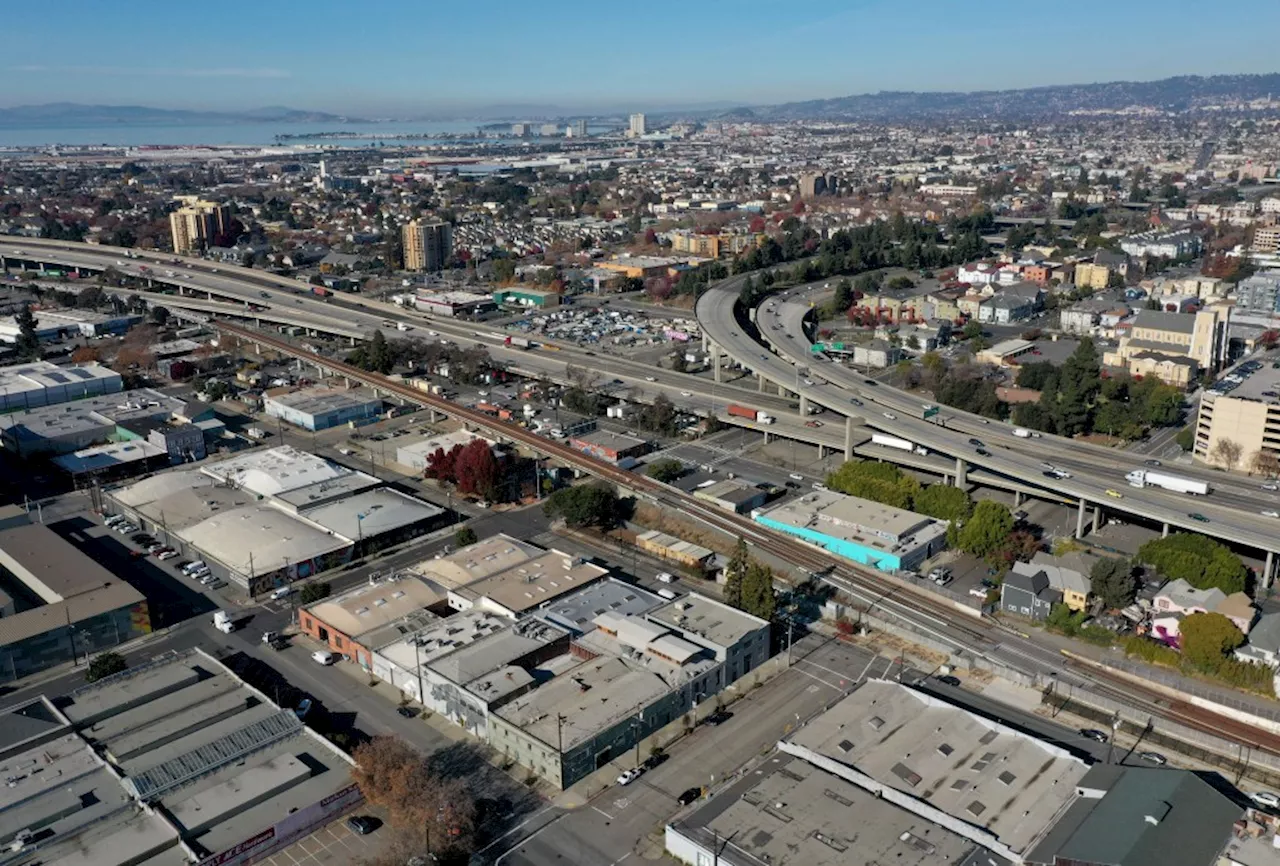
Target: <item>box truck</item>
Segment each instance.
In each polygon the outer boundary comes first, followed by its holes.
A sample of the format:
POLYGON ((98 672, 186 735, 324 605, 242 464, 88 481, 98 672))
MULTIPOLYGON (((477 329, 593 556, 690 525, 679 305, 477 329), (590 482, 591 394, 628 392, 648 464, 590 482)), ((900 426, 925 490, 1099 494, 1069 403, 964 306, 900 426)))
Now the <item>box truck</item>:
POLYGON ((1194 495, 1207 495, 1211 490, 1206 482, 1193 480, 1158 472, 1140 469, 1129 472, 1125 477, 1130 486, 1141 488, 1148 486, 1154 486, 1176 492, 1194 495))

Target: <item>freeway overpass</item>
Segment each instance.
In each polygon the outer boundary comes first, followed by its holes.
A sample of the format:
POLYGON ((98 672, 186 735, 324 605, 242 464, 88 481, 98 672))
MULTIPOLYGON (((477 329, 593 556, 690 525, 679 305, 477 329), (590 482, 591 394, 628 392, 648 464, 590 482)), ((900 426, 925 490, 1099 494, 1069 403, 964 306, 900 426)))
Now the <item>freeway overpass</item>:
POLYGON ((1232 491, 1197 499, 1151 487, 1140 489, 1129 487, 1122 476, 1135 464, 1120 453, 1049 435, 1027 440, 1012 435, 1013 427, 949 408, 930 420, 920 418, 923 398, 874 381, 822 355, 812 355, 804 321, 810 310, 806 289, 790 289, 763 301, 754 312, 758 334, 774 351, 767 350, 742 327, 735 314, 742 277, 734 277, 702 293, 695 312, 714 354, 722 352, 785 392, 797 394, 803 414, 810 402, 846 416, 859 415, 869 426, 909 440, 955 460, 955 476, 962 484, 972 466, 1011 478, 1057 499, 1068 498, 1078 503, 1077 533, 1082 535, 1091 505, 1096 519, 1102 509, 1141 518, 1165 527, 1197 531, 1265 552, 1264 583, 1269 582, 1280 543, 1280 524, 1258 513, 1257 498, 1232 491), (1071 479, 1051 479, 1044 476, 1047 462, 1071 462, 1071 479), (1193 512, 1210 518, 1207 524, 1190 517, 1193 512))

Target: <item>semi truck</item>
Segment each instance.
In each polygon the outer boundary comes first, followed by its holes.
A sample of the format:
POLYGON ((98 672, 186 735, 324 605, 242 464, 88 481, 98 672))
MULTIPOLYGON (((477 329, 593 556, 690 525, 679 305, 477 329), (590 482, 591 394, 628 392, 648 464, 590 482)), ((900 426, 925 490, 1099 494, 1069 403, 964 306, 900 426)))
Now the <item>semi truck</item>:
POLYGON ((1028 429, 1017 427, 1019 428, 1014 428, 1012 432, 1014 436, 1025 439, 1034 438, 1040 438, 1040 433, 1032 431, 1028 429))
POLYGON ((774 418, 763 411, 735 404, 729 404, 727 408, 728 415, 745 418, 761 424, 773 424, 774 418))
POLYGON ((1141 469, 1128 472, 1125 477, 1131 487, 1142 488, 1149 486, 1154 486, 1176 492, 1194 495, 1207 495, 1210 491, 1209 485, 1205 482, 1188 479, 1164 473, 1141 469))
POLYGON ((928 450, 922 446, 917 445, 907 440, 897 437, 879 433, 873 433, 871 438, 872 444, 913 453, 920 455, 928 455, 928 450))
POLYGON ((218 610, 213 613, 213 623, 218 630, 225 634, 229 634, 235 630, 235 623, 225 611, 218 610))
POLYGON ((507 336, 504 340, 504 346, 513 347, 527 350, 532 346, 531 342, 525 337, 511 336, 507 336))

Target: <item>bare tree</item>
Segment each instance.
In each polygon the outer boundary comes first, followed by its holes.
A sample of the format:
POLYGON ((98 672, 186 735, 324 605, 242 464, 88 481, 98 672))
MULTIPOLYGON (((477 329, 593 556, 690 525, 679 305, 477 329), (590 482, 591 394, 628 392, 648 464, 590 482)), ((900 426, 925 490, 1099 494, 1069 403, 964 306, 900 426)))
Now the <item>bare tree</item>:
POLYGON ((1221 463, 1227 471, 1233 470, 1240 459, 1242 454, 1242 447, 1232 439, 1222 438, 1217 440, 1210 453, 1211 459, 1215 462, 1221 463))
POLYGON ((1272 452, 1260 450, 1253 453, 1251 457, 1251 465, 1252 471, 1270 479, 1280 477, 1280 456, 1272 452))

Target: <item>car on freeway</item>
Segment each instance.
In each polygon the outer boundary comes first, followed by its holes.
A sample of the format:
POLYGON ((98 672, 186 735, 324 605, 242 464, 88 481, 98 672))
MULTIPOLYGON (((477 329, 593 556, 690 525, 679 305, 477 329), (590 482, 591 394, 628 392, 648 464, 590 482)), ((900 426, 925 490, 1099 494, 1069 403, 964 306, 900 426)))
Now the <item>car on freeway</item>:
POLYGON ((987 457, 991 456, 990 452, 983 448, 977 448, 974 452, 980 456, 987 457))
POLYGON ((1101 730, 1089 728, 1079 729, 1079 734, 1088 739, 1101 743, 1106 743, 1108 740, 1108 735, 1101 730))
POLYGON ((1042 462, 1041 465, 1044 470, 1052 471, 1057 468, 1051 463, 1047 462, 1042 462))
POLYGON ((1110 488, 1105 490, 1106 495, 1112 498, 1119 499, 1123 499, 1124 495, 1119 491, 1110 488))
POLYGON ((1260 515, 1271 518, 1280 518, 1280 511, 1272 510, 1264 510, 1260 511, 1260 515))
POLYGON ((851 397, 849 401, 853 406, 861 407, 864 405, 861 400, 855 397, 851 397))
POLYGON ((968 440, 968 444, 975 447, 983 447, 983 442, 976 438, 971 438, 968 440))
POLYGON ((822 426, 822 422, 815 420, 810 420, 805 422, 806 427, 814 428, 818 428, 822 426))
POLYGON ((868 379, 864 379, 864 384, 868 386, 877 387, 878 383, 873 380, 868 379))
POLYGON ((1273 792, 1265 791, 1248 794, 1252 800, 1260 805, 1275 809, 1280 808, 1280 795, 1273 792))
POLYGON ((789 477, 793 480, 798 481, 803 481, 804 477, 801 473, 790 473, 789 477))
POLYGON ((681 396, 688 398, 688 397, 692 397, 692 392, 686 391, 681 391, 681 396))
POLYGON ((690 805, 702 797, 702 789, 698 787, 694 787, 682 792, 677 799, 679 806, 685 806, 690 805))
POLYGON ((1139 753, 1138 757, 1142 760, 1158 766, 1163 766, 1168 763, 1167 758, 1163 755, 1157 752, 1149 751, 1144 751, 1139 753))
POLYGON ((1191 512, 1193 513, 1188 513, 1188 517, 1198 522, 1206 523, 1211 522, 1209 518, 1202 514, 1197 512, 1191 512))
POLYGON ((1261 485, 1261 489, 1267 491, 1280 491, 1280 484, 1273 482, 1272 482, 1261 485))
POLYGON ((616 783, 620 786, 625 786, 630 784, 636 780, 642 775, 644 771, 642 767, 636 767, 625 771, 616 778, 616 783))
POLYGON ((378 823, 376 819, 366 816, 352 816, 346 820, 347 827, 354 833, 358 835, 367 835, 377 829, 378 823))
POLYGON ((645 379, 648 382, 655 382, 657 381, 656 377, 650 376, 646 376, 645 379))
POLYGON ((1158 467, 1162 466, 1162 462, 1157 459, 1149 459, 1143 462, 1145 465, 1153 467, 1158 467))
POLYGON ((896 416, 894 414, 887 412, 882 413, 884 417, 890 420, 896 420, 896 416))

